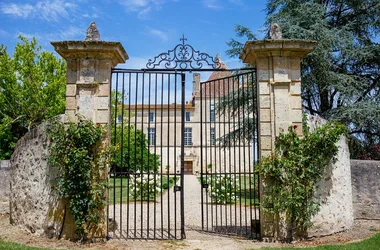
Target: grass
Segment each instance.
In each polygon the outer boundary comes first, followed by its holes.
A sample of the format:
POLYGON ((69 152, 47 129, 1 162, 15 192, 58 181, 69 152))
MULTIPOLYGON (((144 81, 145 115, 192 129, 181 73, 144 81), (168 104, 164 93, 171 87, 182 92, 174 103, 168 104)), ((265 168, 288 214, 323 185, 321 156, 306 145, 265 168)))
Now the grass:
MULTIPOLYGON (((253 180, 253 173, 250 179, 249 176, 237 176, 237 181, 240 185, 240 191, 237 191, 236 194, 238 198, 238 201, 237 199, 236 204, 242 204, 244 206, 259 206, 259 200, 258 193, 255 194, 255 190, 253 180)), ((199 183, 201 183, 201 177, 196 178, 198 179, 199 183)), ((233 200, 231 204, 235 204, 233 200)), ((256 181, 257 183, 257 178, 256 181)))
POLYGON ((18 243, 8 242, 1 240, 0 241, 0 250, 4 249, 11 250, 46 250, 49 248, 42 248, 32 247, 24 245, 18 243))
MULTIPOLYGON (((380 234, 376 234, 376 235, 366 240, 359 242, 347 244, 333 245, 323 245, 315 247, 298 248, 296 247, 266 247, 259 249, 268 250, 306 250, 363 250, 380 250, 380 234)), ((51 248, 42 248, 32 247, 20 244, 19 243, 7 242, 0 239, 0 250, 4 249, 15 250, 47 250, 51 248)), ((173 241, 167 241, 171 244, 182 246, 181 242, 173 241)))
MULTIPOLYGON (((128 185, 128 181, 127 177, 119 177, 115 178, 110 178, 109 185, 109 200, 110 204, 113 204, 114 202, 114 197, 116 197, 116 202, 117 204, 122 203, 127 203, 128 199, 127 198, 128 188, 127 183, 128 185), (122 202, 121 202, 121 198, 120 195, 122 192, 122 202), (114 193, 114 185, 115 187, 115 196, 114 193)), ((162 184, 162 192, 172 187, 175 183, 175 177, 169 177, 168 179, 168 176, 163 175, 161 176, 162 184)), ((134 201, 133 197, 129 196, 129 202, 134 201)), ((157 185, 161 186, 161 181, 159 181, 157 185)), ((160 194, 157 194, 156 197, 159 197, 160 194)), ((149 201, 154 201, 153 199, 149 201)), ((177 176, 177 180, 179 179, 177 176)))
POLYGON ((299 250, 303 249, 312 250, 379 250, 380 248, 380 234, 376 234, 376 235, 366 240, 359 242, 341 245, 323 245, 315 247, 300 248, 292 247, 272 248, 267 247, 261 249, 265 250, 295 250, 299 249, 299 250))
MULTIPOLYGON (((240 177, 240 192, 237 192, 237 195, 241 204, 247 206, 259 206, 259 199, 258 194, 256 191, 255 183, 253 181, 253 173, 250 179, 249 176, 240 177)), ((258 182, 257 178, 256 180, 255 179, 256 183, 258 182)))

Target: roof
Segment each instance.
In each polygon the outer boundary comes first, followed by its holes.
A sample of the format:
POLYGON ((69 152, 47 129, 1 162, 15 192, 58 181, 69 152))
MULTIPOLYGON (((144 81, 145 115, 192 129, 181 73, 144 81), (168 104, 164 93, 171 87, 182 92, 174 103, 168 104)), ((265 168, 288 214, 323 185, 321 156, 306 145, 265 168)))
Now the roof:
POLYGON ((225 63, 221 60, 219 56, 218 57, 219 61, 220 59, 221 68, 227 70, 225 71, 214 71, 210 76, 207 81, 203 82, 201 82, 201 92, 203 97, 216 97, 223 96, 227 94, 231 91, 239 88, 239 83, 236 78, 231 77, 233 76, 233 75, 232 71, 228 70, 228 68, 225 63))

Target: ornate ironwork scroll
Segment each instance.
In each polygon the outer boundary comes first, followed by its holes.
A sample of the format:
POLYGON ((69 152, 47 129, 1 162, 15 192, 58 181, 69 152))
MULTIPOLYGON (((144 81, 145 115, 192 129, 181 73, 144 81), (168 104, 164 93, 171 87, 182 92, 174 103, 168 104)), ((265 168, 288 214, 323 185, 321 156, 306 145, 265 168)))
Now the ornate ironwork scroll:
POLYGON ((190 45, 184 42, 188 40, 184 36, 179 40, 183 42, 177 45, 173 50, 168 50, 168 52, 162 53, 157 56, 153 60, 149 59, 146 65, 147 69, 153 69, 161 67, 164 67, 165 69, 192 70, 202 69, 205 65, 205 67, 209 66, 213 69, 221 69, 221 62, 219 57, 217 56, 214 58, 206 53, 205 53, 196 50, 190 45))

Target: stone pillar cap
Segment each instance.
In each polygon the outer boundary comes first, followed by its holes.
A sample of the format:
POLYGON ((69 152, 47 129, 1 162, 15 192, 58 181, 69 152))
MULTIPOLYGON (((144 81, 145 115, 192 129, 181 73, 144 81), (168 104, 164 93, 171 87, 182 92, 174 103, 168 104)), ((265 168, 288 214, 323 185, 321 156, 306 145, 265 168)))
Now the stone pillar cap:
POLYGON ((100 59, 107 58, 113 58, 115 63, 124 63, 130 58, 120 42, 95 41, 54 41, 50 43, 54 46, 54 47, 58 54, 62 56, 65 59, 83 58, 83 53, 87 53, 89 58, 96 58, 100 59))
POLYGON ((286 56, 303 58, 312 51, 314 47, 317 42, 313 40, 304 40, 282 39, 277 40, 270 39, 266 40, 247 41, 244 46, 243 50, 239 58, 245 63, 251 63, 259 57, 276 56, 286 56))

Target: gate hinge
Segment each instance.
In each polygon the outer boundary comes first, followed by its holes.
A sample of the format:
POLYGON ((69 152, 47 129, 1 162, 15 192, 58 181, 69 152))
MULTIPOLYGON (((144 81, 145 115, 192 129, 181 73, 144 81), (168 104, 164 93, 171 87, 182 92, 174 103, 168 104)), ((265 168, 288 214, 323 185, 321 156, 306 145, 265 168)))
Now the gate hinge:
POLYGON ((175 185, 174 188, 174 192, 181 191, 182 191, 182 187, 180 186, 175 185))
POLYGON ((205 183, 203 183, 202 186, 202 188, 206 188, 206 190, 209 186, 209 184, 205 183))

